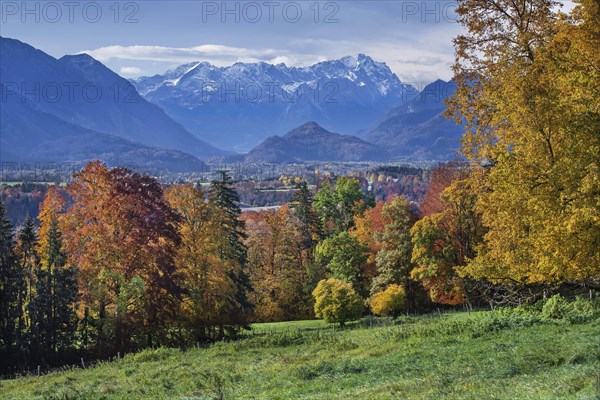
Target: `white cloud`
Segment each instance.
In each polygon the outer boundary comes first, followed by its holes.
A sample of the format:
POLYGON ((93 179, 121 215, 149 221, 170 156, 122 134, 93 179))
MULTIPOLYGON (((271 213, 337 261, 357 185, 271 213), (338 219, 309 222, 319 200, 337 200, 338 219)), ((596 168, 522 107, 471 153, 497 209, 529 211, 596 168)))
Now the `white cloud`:
POLYGON ((435 56, 420 56, 413 59, 401 59, 397 60, 398 62, 406 64, 410 64, 422 66, 426 66, 437 65, 443 63, 444 63, 444 61, 441 57, 435 56))
POLYGON ((438 78, 450 79, 452 75, 450 67, 453 60, 452 48, 443 37, 433 32, 427 32, 417 38, 388 38, 374 42, 367 39, 360 41, 305 38, 294 39, 288 42, 287 50, 272 48, 258 48, 238 47, 216 44, 206 44, 189 47, 172 47, 145 45, 136 45, 126 46, 116 45, 83 51, 116 70, 120 69, 122 74, 133 77, 141 75, 141 71, 130 70, 129 64, 133 61, 147 73, 161 73, 180 64, 196 61, 206 61, 217 66, 228 66, 238 62, 257 62, 262 61, 274 64, 284 63, 289 66, 307 66, 329 59, 338 59, 344 56, 360 53, 366 53, 377 61, 385 61, 392 71, 404 82, 416 82, 426 84, 438 78))
POLYGON ((213 44, 205 44, 197 46, 185 48, 181 48, 157 46, 119 46, 119 45, 103 47, 92 50, 85 50, 80 53, 87 53, 102 62, 117 59, 128 60, 168 62, 187 62, 199 60, 207 60, 215 59, 219 60, 264 59, 269 59, 280 55, 283 51, 272 49, 264 49, 260 50, 226 46, 213 44))
POLYGON ((143 72, 144 71, 140 68, 131 66, 129 67, 121 67, 119 71, 120 71, 120 74, 125 75, 141 75, 143 72))

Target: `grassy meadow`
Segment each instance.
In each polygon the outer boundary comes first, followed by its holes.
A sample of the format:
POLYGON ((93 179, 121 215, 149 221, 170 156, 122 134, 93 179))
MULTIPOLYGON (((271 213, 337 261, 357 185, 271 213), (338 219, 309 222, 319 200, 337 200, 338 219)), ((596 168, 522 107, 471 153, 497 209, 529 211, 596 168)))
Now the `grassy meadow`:
POLYGON ((144 351, 86 369, 76 369, 10 380, 0 381, 0 398, 8 399, 325 399, 600 399, 600 319, 582 323, 547 320, 536 314, 500 311, 471 313, 452 313, 439 316, 403 317, 390 326, 370 327, 368 322, 340 330, 319 321, 301 321, 253 325, 254 332, 267 331, 237 341, 217 343, 209 347, 184 351, 165 348, 144 351))

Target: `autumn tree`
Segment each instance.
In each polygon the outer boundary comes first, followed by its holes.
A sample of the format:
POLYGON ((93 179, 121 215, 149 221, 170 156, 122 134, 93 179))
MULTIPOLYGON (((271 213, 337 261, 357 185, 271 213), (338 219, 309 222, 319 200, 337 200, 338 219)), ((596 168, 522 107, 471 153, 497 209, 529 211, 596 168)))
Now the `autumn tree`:
POLYGON ((178 275, 173 258, 179 238, 175 225, 177 216, 164 199, 161 186, 155 179, 121 168, 108 169, 99 162, 92 162, 73 176, 73 182, 66 188, 73 202, 65 214, 63 231, 69 263, 79 267, 80 316, 93 319, 96 330, 96 345, 100 352, 168 342, 168 322, 173 320, 178 306, 181 289, 178 282, 178 275))
POLYGON ((549 0, 529 0, 517 2, 506 0, 460 0, 457 12, 466 32, 455 39, 456 61, 454 69, 459 88, 451 103, 450 114, 467 125, 467 132, 463 139, 462 153, 469 159, 483 163, 488 168, 476 206, 488 231, 484 238, 484 244, 476 259, 464 269, 471 276, 496 282, 523 284, 581 282, 597 288, 600 274, 600 253, 596 250, 600 241, 600 207, 597 202, 600 185, 600 136, 598 132, 600 117, 599 68, 599 2, 592 0, 580 0, 569 16, 555 13, 556 2, 549 0))
POLYGON ((396 197, 389 203, 383 206, 382 213, 382 217, 386 222, 383 232, 376 233, 376 240, 381 244, 381 248, 377 254, 376 258, 377 270, 377 275, 374 279, 371 288, 371 293, 373 294, 383 290, 391 284, 399 284, 403 286, 408 297, 412 293, 408 287, 410 284, 410 272, 412 268, 411 256, 412 252, 412 244, 410 234, 410 229, 414 221, 414 217, 410 205, 406 199, 402 197, 396 197))
POLYGON ((444 204, 442 200, 442 194, 447 187, 451 185, 455 181, 465 179, 469 176, 469 168, 466 162, 459 161, 450 161, 452 162, 443 163, 433 168, 429 176, 429 183, 425 194, 419 208, 422 215, 430 215, 444 211, 444 204))
MULTIPOLYGON (((180 243, 176 251, 175 261, 182 276, 183 285, 187 292, 185 298, 181 303, 182 323, 186 324, 189 322, 191 329, 200 331, 210 326, 212 319, 211 314, 218 314, 218 306, 214 304, 208 304, 209 299, 214 299, 208 292, 209 285, 211 281, 210 276, 218 260, 218 252, 215 246, 211 246, 209 206, 205 200, 205 194, 200 187, 197 188, 190 184, 178 184, 166 188, 164 195, 166 200, 179 216, 176 226, 180 237, 180 243)), ((223 270, 215 273, 222 276, 227 276, 223 270)), ((194 335, 200 335, 197 331, 194 335)), ((206 332, 202 336, 208 336, 206 332)), ((221 287, 215 290, 220 291, 221 287)))
MULTIPOLYGON (((60 217, 66 210, 68 202, 62 189, 56 186, 49 187, 41 204, 39 209, 38 220, 40 224, 38 232, 39 241, 38 246, 40 254, 45 254, 49 251, 47 249, 48 243, 48 232, 53 226, 53 221, 58 223, 60 217)), ((45 257, 41 257, 42 264, 45 264, 47 261, 45 257)))
POLYGON ((246 224, 248 256, 247 263, 248 271, 254 290, 250 296, 255 307, 252 320, 259 321, 279 321, 284 319, 284 311, 280 306, 278 300, 280 293, 277 276, 279 269, 275 262, 280 242, 285 239, 281 236, 281 218, 272 211, 245 213, 244 220, 246 224))
POLYGON ((359 242, 367 247, 368 258, 363 269, 363 273, 366 281, 371 281, 376 274, 377 269, 376 262, 377 253, 381 250, 382 245, 377 239, 378 235, 384 232, 386 222, 382 215, 382 210, 385 205, 393 200, 393 197, 386 202, 380 201, 372 208, 365 210, 362 215, 356 215, 354 219, 354 226, 349 232, 352 236, 356 238, 359 242))
POLYGON ((213 339, 222 333, 225 326, 231 325, 230 312, 238 307, 235 301, 236 287, 231 275, 230 266, 222 257, 219 243, 221 210, 206 201, 206 194, 201 188, 188 184, 172 186, 166 190, 165 196, 170 205, 179 215, 177 226, 181 241, 177 249, 175 260, 181 275, 181 284, 185 291, 181 304, 180 323, 191 332, 195 342, 213 339))
POLYGON ((361 315, 364 307, 363 301, 350 284, 341 280, 332 278, 319 282, 313 293, 315 301, 314 310, 317 318, 321 318, 330 323, 338 323, 343 327, 346 322, 358 319, 361 315))
POLYGON ((40 260, 37 272, 35 306, 35 316, 32 316, 32 323, 38 326, 37 333, 39 338, 32 338, 40 342, 47 353, 68 350, 74 346, 77 323, 75 311, 78 289, 76 279, 77 269, 73 266, 68 265, 62 233, 59 224, 60 213, 64 212, 67 202, 56 187, 52 187, 48 191, 40 209, 39 219, 40 223, 38 246, 38 253, 40 260))
POLYGON ((400 285, 392 284, 385 289, 372 295, 369 300, 370 307, 373 314, 381 316, 388 316, 397 317, 404 308, 405 304, 405 294, 404 290, 400 285))
POLYGON ((477 189, 473 185, 477 180, 475 174, 481 176, 479 171, 474 171, 470 179, 457 180, 450 184, 440 195, 441 211, 428 215, 416 222, 410 232, 412 237, 413 246, 412 261, 416 264, 411 273, 412 278, 421 282, 428 291, 431 301, 446 304, 460 304, 469 300, 469 292, 473 290, 463 276, 463 269, 477 254, 477 250, 481 243, 485 229, 482 224, 480 215, 475 209, 477 189))
POLYGON ((246 222, 248 257, 248 269, 254 290, 250 297, 255 305, 254 319, 262 321, 279 321, 283 320, 309 318, 312 314, 311 297, 308 288, 308 272, 303 262, 303 254, 305 243, 302 231, 302 225, 291 210, 285 205, 275 211, 266 211, 258 213, 247 213, 243 216, 246 222))

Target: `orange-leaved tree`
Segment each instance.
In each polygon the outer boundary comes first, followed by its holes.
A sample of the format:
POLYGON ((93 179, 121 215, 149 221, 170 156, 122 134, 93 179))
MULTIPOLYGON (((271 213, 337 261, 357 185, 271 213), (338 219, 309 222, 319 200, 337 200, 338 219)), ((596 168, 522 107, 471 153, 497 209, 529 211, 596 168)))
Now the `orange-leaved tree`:
POLYGON ((168 340, 167 322, 174 319, 181 290, 178 280, 178 273, 174 261, 174 253, 180 238, 175 226, 177 216, 164 199, 161 186, 155 179, 124 168, 109 169, 101 162, 91 162, 84 169, 73 176, 73 182, 66 188, 73 202, 64 216, 64 235, 70 263, 79 267, 80 311, 85 320, 92 319, 97 335, 96 346, 103 351, 164 343, 168 340))

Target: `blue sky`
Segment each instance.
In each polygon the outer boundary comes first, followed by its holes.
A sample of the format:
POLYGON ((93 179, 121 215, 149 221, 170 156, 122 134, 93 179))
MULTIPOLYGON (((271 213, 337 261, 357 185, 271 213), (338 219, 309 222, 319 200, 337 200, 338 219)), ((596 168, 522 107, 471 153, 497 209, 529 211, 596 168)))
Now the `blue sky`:
POLYGON ((0 35, 24 41, 54 56, 87 52, 123 76, 132 77, 161 73, 185 62, 208 61, 219 66, 230 65, 237 61, 251 62, 255 61, 278 62, 299 66, 359 53, 363 53, 387 64, 403 81, 419 84, 428 83, 438 78, 450 79, 453 57, 452 38, 462 30, 455 20, 455 2, 446 0, 408 1, 403 0, 339 1, 151 1, 33 1, 27 2, 2 0, 0 4, 0 35))

